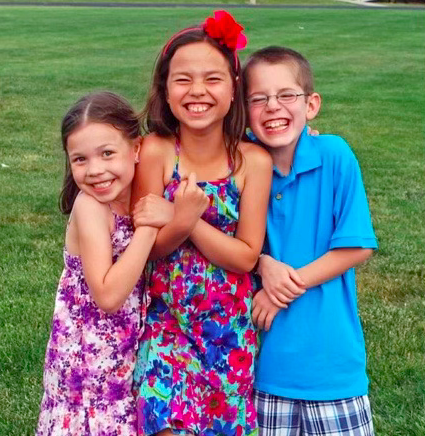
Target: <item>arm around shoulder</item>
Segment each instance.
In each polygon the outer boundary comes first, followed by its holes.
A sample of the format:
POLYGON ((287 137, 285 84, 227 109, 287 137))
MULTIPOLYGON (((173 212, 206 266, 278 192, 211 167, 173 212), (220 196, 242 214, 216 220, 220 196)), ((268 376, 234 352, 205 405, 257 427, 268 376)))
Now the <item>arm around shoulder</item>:
POLYGON ((113 313, 121 307, 135 286, 141 275, 156 234, 156 229, 145 227, 137 229, 130 243, 125 251, 120 257, 117 262, 113 263, 112 254, 111 233, 113 222, 113 218, 108 205, 100 203, 88 195, 83 194, 78 196, 73 209, 73 217, 76 221, 78 237, 79 254, 81 258, 84 276, 92 296, 97 305, 106 312, 113 313))

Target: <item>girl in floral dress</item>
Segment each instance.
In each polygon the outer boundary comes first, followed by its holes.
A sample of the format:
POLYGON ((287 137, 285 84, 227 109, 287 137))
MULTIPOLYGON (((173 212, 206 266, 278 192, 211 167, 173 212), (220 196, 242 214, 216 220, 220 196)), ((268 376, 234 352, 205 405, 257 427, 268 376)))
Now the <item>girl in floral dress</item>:
MULTIPOLYGON (((246 42, 241 28, 226 11, 218 11, 202 25, 179 32, 166 44, 157 62, 150 96, 144 113, 149 135, 144 141, 134 183, 135 198, 152 193, 165 196, 174 212, 173 219, 160 229, 150 257, 154 261, 148 266, 147 291, 152 301, 148 310, 146 328, 141 338, 135 372, 135 387, 138 397, 139 435, 256 435, 258 430, 252 399, 254 357, 257 349, 257 337, 251 318, 252 285, 249 272, 254 267, 262 247, 272 168, 269 155, 258 146, 240 141, 245 122, 244 105, 240 80, 240 67, 236 49, 244 47, 246 42)), ((146 198, 135 207, 135 226, 144 224, 146 198)))
POLYGON ((115 94, 104 92, 87 96, 79 100, 69 111, 62 121, 62 140, 66 156, 67 168, 61 200, 61 210, 70 216, 66 233, 64 256, 65 267, 58 287, 51 334, 46 353, 44 377, 44 393, 37 432, 37 436, 134 436, 136 432, 135 402, 131 390, 139 333, 141 329, 141 274, 157 232, 153 227, 138 227, 133 234, 131 219, 129 215, 131 185, 140 144, 140 125, 137 117, 127 102, 115 94))

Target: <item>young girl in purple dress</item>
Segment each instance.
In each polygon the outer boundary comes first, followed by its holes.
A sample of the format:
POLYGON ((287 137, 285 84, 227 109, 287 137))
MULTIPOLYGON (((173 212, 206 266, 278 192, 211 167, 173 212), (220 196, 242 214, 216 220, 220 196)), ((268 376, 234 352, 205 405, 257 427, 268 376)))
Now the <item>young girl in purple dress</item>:
MULTIPOLYGON (((174 218, 159 230, 151 255, 146 289, 152 299, 147 316, 146 329, 141 339, 135 373, 135 386, 138 397, 139 435, 213 435, 245 436, 258 434, 256 416, 252 401, 253 373, 254 358, 257 348, 256 332, 251 319, 252 284, 248 273, 257 261, 263 242, 272 168, 270 155, 258 146, 240 141, 245 125, 245 117, 241 83, 240 66, 236 50, 245 46, 246 40, 241 32, 242 28, 227 12, 219 11, 202 25, 178 32, 164 47, 156 65, 151 92, 145 112, 147 127, 150 134, 144 141, 134 183, 134 197, 139 198, 151 193, 161 195, 174 204, 174 218)), ((146 198, 136 206, 135 225, 144 224, 144 205, 148 204, 146 198)))
MULTIPOLYGON (((142 226, 133 231, 129 214, 131 186, 141 140, 139 119, 127 102, 115 94, 103 92, 85 96, 69 110, 62 122, 62 141, 66 156, 66 173, 61 200, 61 211, 70 215, 65 238, 64 258, 65 266, 58 287, 51 334, 46 353, 44 377, 44 393, 37 432, 37 436, 134 436, 136 429, 135 403, 131 390, 138 341, 146 305, 142 300, 141 275, 157 232, 153 227, 142 226)), ((156 220, 160 219, 160 212, 156 211, 156 220)))

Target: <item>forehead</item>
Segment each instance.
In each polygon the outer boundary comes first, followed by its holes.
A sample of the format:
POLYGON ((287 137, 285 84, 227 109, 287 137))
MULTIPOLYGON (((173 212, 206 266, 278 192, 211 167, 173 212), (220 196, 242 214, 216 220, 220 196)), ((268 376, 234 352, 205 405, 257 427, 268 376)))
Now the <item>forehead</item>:
POLYGON ((266 92, 270 90, 274 92, 278 90, 287 88, 298 89, 301 87, 297 80, 298 72, 298 68, 293 62, 285 62, 271 63, 260 61, 249 68, 247 77, 248 81, 248 89, 249 93, 260 92, 266 92))
POLYGON ((88 122, 77 129, 69 135, 67 143, 67 149, 68 153, 85 150, 89 151, 107 145, 112 145, 121 146, 126 142, 122 132, 111 125, 103 123, 88 122))
POLYGON ((170 72, 184 71, 207 70, 229 71, 229 65, 227 60, 223 54, 217 49, 207 42, 202 41, 188 44, 177 49, 170 62, 170 72))

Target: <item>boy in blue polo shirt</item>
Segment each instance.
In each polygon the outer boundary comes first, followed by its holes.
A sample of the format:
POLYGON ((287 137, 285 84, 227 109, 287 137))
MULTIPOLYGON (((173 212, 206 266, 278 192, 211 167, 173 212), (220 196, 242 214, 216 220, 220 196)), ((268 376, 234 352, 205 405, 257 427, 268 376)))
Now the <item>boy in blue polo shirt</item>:
POLYGON ((273 182, 267 217, 266 255, 261 255, 257 271, 261 275, 263 287, 254 298, 253 319, 263 328, 260 352, 256 368, 255 395, 261 436, 319 435, 372 436, 373 430, 366 372, 365 346, 357 308, 354 266, 366 260, 377 246, 358 162, 347 144, 339 137, 330 135, 312 136, 307 134, 306 123, 317 115, 321 102, 320 95, 314 92, 312 73, 308 61, 296 51, 280 47, 269 47, 252 54, 243 68, 251 130, 271 154, 274 164, 273 182))

